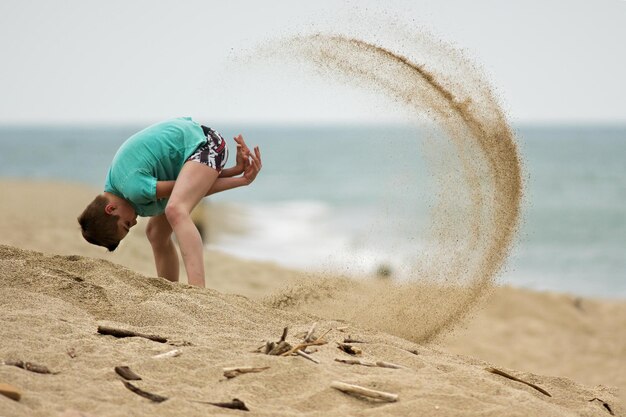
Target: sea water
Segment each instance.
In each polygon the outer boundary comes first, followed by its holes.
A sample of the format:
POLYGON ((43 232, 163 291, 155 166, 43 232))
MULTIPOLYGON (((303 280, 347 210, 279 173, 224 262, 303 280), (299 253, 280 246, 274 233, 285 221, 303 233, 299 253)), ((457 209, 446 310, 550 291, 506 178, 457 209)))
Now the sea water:
MULTIPOLYGON (((260 144, 264 169, 252 186, 211 196, 209 200, 231 203, 242 214, 247 234, 224 235, 213 244, 215 248, 241 257, 276 262, 283 265, 310 270, 330 270, 350 274, 372 274, 382 267, 399 276, 407 275, 425 245, 437 188, 430 172, 419 130, 408 126, 293 126, 215 125, 228 140, 237 133, 243 133, 249 145, 260 144)), ((500 282, 540 290, 553 290, 593 296, 626 297, 626 126, 520 126, 515 129, 524 166, 525 193, 520 230, 508 262, 500 276, 500 282)), ((142 126, 0 126, 0 176, 67 180, 102 186, 109 163, 119 145, 142 126)))

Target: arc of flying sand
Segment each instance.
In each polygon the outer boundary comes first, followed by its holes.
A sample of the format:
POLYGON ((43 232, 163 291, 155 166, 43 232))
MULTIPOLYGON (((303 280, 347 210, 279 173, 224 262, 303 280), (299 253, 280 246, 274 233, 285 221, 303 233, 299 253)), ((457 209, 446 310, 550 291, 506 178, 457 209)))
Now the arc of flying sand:
MULTIPOLYGON (((484 110, 474 106, 471 96, 460 101, 461 94, 456 94, 437 78, 436 74, 402 56, 382 47, 357 39, 334 35, 315 34, 291 39, 286 45, 293 52, 299 53, 317 65, 347 76, 352 81, 357 78, 370 86, 384 91, 419 112, 425 111, 431 114, 453 142, 457 150, 468 186, 471 200, 470 235, 465 252, 460 254, 453 265, 456 270, 477 251, 481 249, 473 269, 469 274, 469 293, 448 311, 422 338, 428 340, 463 317, 479 299, 507 257, 511 242, 517 228, 522 185, 519 160, 512 133, 501 110, 491 95, 490 89, 479 80, 475 82, 481 94, 475 98, 483 99, 484 110), (475 151, 483 158, 488 169, 488 179, 479 176, 482 166, 465 155, 466 151, 475 151), (483 214, 489 217, 490 224, 482 225, 483 214), (394 70, 391 77, 384 72, 394 70), (456 118, 460 123, 450 122, 456 118)), ((461 58, 452 56, 453 63, 461 58)))

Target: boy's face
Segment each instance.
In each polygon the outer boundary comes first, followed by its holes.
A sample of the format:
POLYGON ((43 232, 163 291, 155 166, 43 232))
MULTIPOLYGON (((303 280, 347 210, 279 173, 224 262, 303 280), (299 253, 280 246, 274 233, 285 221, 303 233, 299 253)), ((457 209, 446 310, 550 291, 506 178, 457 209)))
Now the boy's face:
POLYGON ((108 214, 113 215, 117 215, 119 218, 117 223, 118 231, 118 235, 120 240, 125 238, 129 231, 133 226, 137 224, 136 217, 137 219, 137 214, 130 204, 123 202, 117 202, 115 203, 111 203, 107 206, 106 210, 108 214))

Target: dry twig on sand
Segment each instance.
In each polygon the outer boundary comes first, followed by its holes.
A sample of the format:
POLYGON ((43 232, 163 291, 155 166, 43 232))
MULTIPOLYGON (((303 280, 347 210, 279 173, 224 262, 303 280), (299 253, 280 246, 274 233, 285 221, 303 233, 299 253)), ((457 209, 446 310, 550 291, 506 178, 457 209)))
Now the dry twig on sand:
POLYGON ((370 367, 378 367, 394 369, 406 369, 406 367, 388 362, 382 361, 372 362, 356 359, 348 359, 336 358, 335 361, 338 362, 353 365, 360 365, 370 367))
POLYGON ((361 349, 356 348, 351 345, 337 342, 338 348, 339 349, 344 352, 354 356, 355 355, 361 355, 362 353, 361 349))
POLYGON ((376 364, 379 367, 394 369, 408 369, 404 366, 400 365, 384 361, 377 361, 376 364))
POLYGON ((117 374, 126 380, 141 380, 142 378, 135 373, 127 366, 116 366, 114 369, 117 374))
POLYGON ((4 365, 13 366, 32 372, 42 374, 58 374, 58 372, 53 372, 49 370, 46 366, 37 364, 30 362, 25 362, 20 360, 16 361, 10 360, 2 362, 4 365))
POLYGON ((21 392, 15 387, 11 385, 4 383, 0 383, 0 395, 6 396, 7 397, 15 401, 19 401, 21 398, 21 392))
POLYGON ((226 378, 230 379, 242 374, 249 373, 256 373, 271 368, 268 366, 264 367, 233 367, 223 368, 223 373, 226 378))
POLYGON ((314 358, 310 355, 306 353, 302 350, 297 350, 295 353, 300 356, 313 362, 317 364, 321 363, 320 362, 318 359, 314 358))
POLYGON ((307 333, 304 338, 304 342, 311 342, 312 340, 313 334, 315 331, 318 323, 316 322, 315 322, 307 333))
POLYGON ((527 382, 495 368, 489 367, 484 369, 488 371, 488 372, 496 374, 515 381, 518 382, 525 384, 535 389, 545 395, 551 397, 551 395, 547 391, 540 387, 532 383, 527 382))
POLYGON ((380 391, 370 389, 355 385, 345 383, 337 381, 333 381, 331 384, 331 387, 345 393, 360 396, 376 399, 389 402, 394 402, 398 400, 398 395, 396 394, 380 391))
POLYGON ((609 404, 602 400, 602 399, 595 397, 587 401, 590 402, 597 401, 601 403, 604 408, 608 411, 610 415, 615 415, 609 404))
POLYGON ((256 351, 259 352, 263 352, 264 354, 277 356, 283 354, 291 349, 291 345, 285 341, 286 339, 288 331, 288 327, 284 327, 280 340, 277 342, 271 342, 267 341, 263 346, 259 347, 256 351))
POLYGON ((300 350, 302 350, 310 346, 315 346, 327 344, 328 342, 323 339, 332 329, 329 329, 324 333, 312 342, 308 342, 302 343, 292 348, 281 355, 282 356, 287 356, 292 354, 300 350))
POLYGON ((178 349, 175 349, 170 351, 152 356, 153 359, 159 359, 175 357, 182 355, 182 351, 178 349))
POLYGON ((198 403, 214 405, 215 406, 224 408, 241 410, 245 411, 249 411, 244 402, 236 398, 235 397, 232 401, 228 402, 211 402, 207 401, 191 400, 192 401, 198 403))
POLYGON ((376 363, 372 362, 365 361, 357 359, 347 359, 335 358, 335 361, 338 362, 347 364, 352 365, 360 365, 370 367, 376 367, 377 365, 376 363))
POLYGON ((122 382, 126 388, 138 395, 158 403, 166 401, 169 398, 155 394, 145 391, 137 387, 126 381, 122 381, 122 382))
POLYGON ((167 338, 155 335, 144 334, 128 330, 123 329, 119 329, 106 326, 98 326, 98 334, 109 335, 119 338, 134 337, 140 337, 155 341, 161 343, 167 343, 167 338))

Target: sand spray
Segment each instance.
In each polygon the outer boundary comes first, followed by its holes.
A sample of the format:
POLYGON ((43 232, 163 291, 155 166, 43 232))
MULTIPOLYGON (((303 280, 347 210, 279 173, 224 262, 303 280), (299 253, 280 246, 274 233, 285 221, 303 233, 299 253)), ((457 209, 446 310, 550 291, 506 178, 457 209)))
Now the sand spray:
POLYGON ((327 318, 346 320, 373 327, 416 341, 429 341, 465 317, 492 286, 507 257, 517 229, 522 191, 521 166, 513 134, 502 111, 484 77, 460 51, 425 36, 417 36, 411 41, 421 63, 417 63, 402 55, 369 42, 340 35, 315 34, 288 39, 263 51, 266 57, 296 59, 313 66, 322 76, 352 84, 356 87, 378 92, 402 106, 416 122, 430 121, 433 128, 447 139, 429 141, 426 154, 437 188, 428 234, 428 246, 411 266, 411 279, 404 282, 334 278, 332 272, 324 279, 312 279, 269 296, 265 302, 275 307, 304 311, 327 318))

